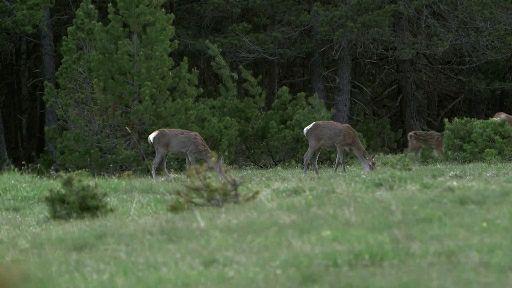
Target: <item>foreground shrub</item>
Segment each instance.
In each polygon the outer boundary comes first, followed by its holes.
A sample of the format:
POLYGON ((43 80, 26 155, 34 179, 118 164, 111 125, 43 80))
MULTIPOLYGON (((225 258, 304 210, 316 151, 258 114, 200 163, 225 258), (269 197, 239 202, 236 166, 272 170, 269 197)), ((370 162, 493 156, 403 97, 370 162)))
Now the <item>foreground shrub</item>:
POLYGON ((451 122, 445 121, 444 144, 445 153, 448 160, 463 162, 482 161, 512 160, 512 128, 503 121, 482 120, 467 118, 456 118, 451 122))
POLYGON ((48 206, 51 218, 56 219, 65 219, 91 217, 96 217, 111 211, 106 201, 106 195, 98 190, 96 183, 90 181, 82 173, 66 174, 62 180, 60 189, 51 189, 49 195, 45 197, 45 201, 48 206))
POLYGON ((176 198, 170 203, 169 210, 172 212, 180 212, 195 207, 204 207, 208 206, 215 207, 221 207, 226 204, 233 203, 235 204, 247 202, 255 199, 259 194, 259 190, 248 195, 241 195, 239 191, 240 182, 236 179, 223 173, 220 174, 206 167, 206 165, 194 165, 187 170, 188 182, 184 184, 184 188, 176 192, 176 198))

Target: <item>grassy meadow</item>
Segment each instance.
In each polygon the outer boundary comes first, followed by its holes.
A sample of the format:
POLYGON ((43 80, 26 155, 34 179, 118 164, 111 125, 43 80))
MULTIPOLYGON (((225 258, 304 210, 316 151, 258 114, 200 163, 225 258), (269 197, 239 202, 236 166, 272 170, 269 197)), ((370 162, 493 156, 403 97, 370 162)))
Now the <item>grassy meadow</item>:
POLYGON ((171 181, 152 181, 149 177, 96 178, 100 189, 106 193, 113 212, 100 218, 65 221, 50 220, 43 198, 49 189, 59 187, 60 183, 54 179, 13 172, 0 174, 0 279, 0 284, 27 287, 512 287, 512 172, 510 163, 492 164, 481 163, 464 165, 434 164, 405 167, 380 167, 372 173, 365 175, 359 165, 350 165, 346 173, 335 174, 330 167, 323 167, 318 178, 312 173, 304 177, 300 168, 278 168, 266 170, 246 169, 231 171, 243 181, 241 192, 259 190, 261 195, 253 202, 216 208, 203 208, 172 214, 167 208, 175 190, 187 180, 181 173, 171 181))

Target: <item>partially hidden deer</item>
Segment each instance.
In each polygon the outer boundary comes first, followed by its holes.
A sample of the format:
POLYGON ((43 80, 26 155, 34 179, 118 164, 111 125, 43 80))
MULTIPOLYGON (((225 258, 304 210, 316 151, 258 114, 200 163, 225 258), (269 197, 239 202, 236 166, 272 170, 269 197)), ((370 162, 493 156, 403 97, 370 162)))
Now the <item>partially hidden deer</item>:
POLYGON ((412 131, 407 134, 408 144, 408 152, 415 153, 416 157, 418 156, 422 149, 426 148, 430 148, 434 150, 437 156, 441 156, 443 153, 443 136, 441 133, 434 131, 412 131))
POLYGON ((166 167, 166 155, 169 153, 180 154, 184 154, 186 159, 187 165, 193 165, 200 161, 206 162, 209 168, 213 169, 222 176, 224 175, 222 168, 222 159, 214 160, 213 153, 199 133, 191 131, 179 129, 160 129, 151 133, 148 137, 149 144, 153 145, 155 150, 155 157, 153 161, 151 171, 153 179, 156 177, 156 170, 163 164, 165 173, 170 177, 171 176, 166 167))
POLYGON ((365 171, 370 171, 375 169, 375 165, 374 156, 370 157, 361 143, 357 135, 357 132, 348 124, 342 124, 332 121, 316 121, 304 128, 303 132, 308 141, 309 146, 307 151, 304 156, 304 174, 306 174, 308 169, 308 165, 312 156, 314 156, 314 171, 318 176, 318 159, 321 148, 335 148, 337 151, 337 156, 334 170, 337 171, 340 164, 345 172, 346 170, 343 158, 343 152, 346 151, 352 152, 357 158, 365 171))
POLYGON ((493 120, 506 121, 508 125, 512 126, 512 116, 506 113, 502 112, 497 112, 491 119, 493 120))

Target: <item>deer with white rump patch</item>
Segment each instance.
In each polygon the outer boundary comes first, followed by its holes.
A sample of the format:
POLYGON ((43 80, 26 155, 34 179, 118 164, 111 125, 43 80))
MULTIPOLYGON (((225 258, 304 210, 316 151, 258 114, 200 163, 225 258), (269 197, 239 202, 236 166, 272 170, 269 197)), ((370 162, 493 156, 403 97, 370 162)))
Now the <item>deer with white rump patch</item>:
POLYGON ((412 131, 407 134, 408 144, 408 152, 415 153, 416 157, 418 157, 420 152, 423 148, 429 148, 434 149, 437 156, 441 156, 443 153, 443 136, 441 133, 434 131, 412 131))
POLYGON ((342 124, 332 121, 317 121, 304 128, 304 134, 308 141, 309 146, 307 151, 304 156, 304 174, 306 174, 308 169, 308 165, 311 158, 314 154, 314 169, 316 174, 318 174, 318 157, 320 153, 319 148, 330 148, 335 147, 337 151, 337 156, 334 170, 337 171, 339 165, 342 165, 343 171, 346 171, 343 159, 343 152, 344 150, 352 152, 358 159, 365 171, 370 171, 375 169, 375 165, 374 156, 370 157, 361 143, 357 135, 357 132, 348 124, 342 124))
POLYGON ((152 166, 152 177, 155 178, 157 169, 163 162, 164 170, 169 177, 171 176, 166 167, 166 157, 167 153, 176 153, 185 154, 187 165, 194 165, 198 161, 205 161, 209 168, 213 168, 219 175, 223 176, 222 165, 222 160, 213 161, 213 152, 212 152, 202 137, 196 132, 178 129, 160 129, 151 133, 148 138, 148 142, 154 146, 156 154, 152 166))

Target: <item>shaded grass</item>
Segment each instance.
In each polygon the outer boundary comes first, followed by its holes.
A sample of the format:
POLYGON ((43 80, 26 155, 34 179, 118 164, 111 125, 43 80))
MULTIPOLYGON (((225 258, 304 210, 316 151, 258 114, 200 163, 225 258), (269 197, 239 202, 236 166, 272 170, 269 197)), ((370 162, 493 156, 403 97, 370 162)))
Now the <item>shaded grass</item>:
POLYGON ((243 205, 229 205, 223 208, 204 208, 177 214, 166 211, 175 190, 187 180, 181 175, 174 180, 154 182, 148 178, 97 178, 99 188, 108 193, 108 200, 115 212, 103 218, 67 221, 50 221, 42 199, 49 189, 59 185, 53 180, 14 173, 3 174, 0 179, 0 258, 3 264, 24 267, 26 287, 339 287, 504 287, 512 285, 512 197, 512 175, 509 164, 484 164, 456 165, 435 163, 427 166, 414 165, 406 170, 384 167, 370 174, 363 173, 358 165, 352 165, 346 174, 334 174, 330 168, 321 169, 319 178, 311 174, 304 177, 300 169, 240 170, 234 171, 243 182, 241 189, 261 190, 260 199, 243 205))

